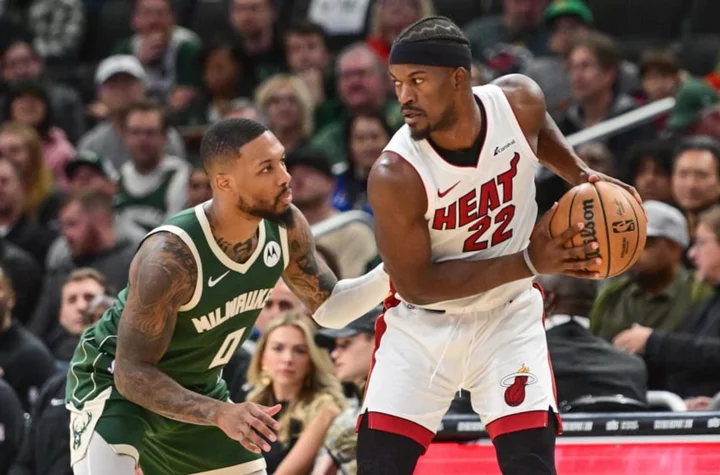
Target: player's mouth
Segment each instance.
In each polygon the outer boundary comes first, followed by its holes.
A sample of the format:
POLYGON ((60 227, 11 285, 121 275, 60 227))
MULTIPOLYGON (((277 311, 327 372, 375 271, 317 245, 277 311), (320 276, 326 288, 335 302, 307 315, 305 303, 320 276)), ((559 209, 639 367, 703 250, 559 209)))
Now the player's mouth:
POLYGON ((288 206, 292 201, 293 196, 291 191, 288 187, 288 189, 282 193, 278 196, 277 201, 280 204, 288 206))

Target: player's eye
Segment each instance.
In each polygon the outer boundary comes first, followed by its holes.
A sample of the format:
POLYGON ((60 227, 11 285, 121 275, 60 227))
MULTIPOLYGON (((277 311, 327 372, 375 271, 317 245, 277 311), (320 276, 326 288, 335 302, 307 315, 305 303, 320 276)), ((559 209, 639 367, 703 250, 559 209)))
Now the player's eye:
POLYGON ((424 79, 419 78, 415 78, 411 81, 413 81, 413 84, 418 85, 422 84, 424 81, 424 79))
POLYGON ((268 173, 272 171, 272 166, 265 166, 261 171, 261 173, 268 173))
POLYGON ((394 86, 397 88, 402 86, 400 85, 402 85, 400 81, 395 80, 394 82, 393 80, 394 86))

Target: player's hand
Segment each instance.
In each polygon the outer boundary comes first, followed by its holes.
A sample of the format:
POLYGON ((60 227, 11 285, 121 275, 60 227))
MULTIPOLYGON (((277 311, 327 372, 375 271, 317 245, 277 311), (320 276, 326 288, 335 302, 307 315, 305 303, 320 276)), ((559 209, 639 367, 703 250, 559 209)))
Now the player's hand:
POLYGON ((586 172, 587 177, 587 181, 591 183, 595 183, 599 181, 605 181, 617 185, 621 187, 630 193, 638 202, 638 203, 642 204, 642 199, 636 189, 636 188, 608 175, 590 170, 586 172))
POLYGON ((217 415, 217 426, 230 437, 238 442, 251 452, 259 454, 270 450, 270 445, 267 440, 274 442, 277 438, 276 433, 280 428, 280 424, 271 417, 275 415, 283 408, 280 404, 270 407, 248 402, 224 405, 217 415))
POLYGON ((553 238, 550 232, 550 222, 559 204, 555 203, 536 225, 530 240, 528 251, 530 260, 537 271, 541 274, 563 274, 581 278, 597 279, 601 277, 599 272, 585 270, 600 265, 603 261, 597 257, 588 259, 584 256, 597 250, 598 244, 594 242, 566 248, 564 244, 571 242, 572 238, 580 233, 584 227, 584 223, 580 222, 574 224, 557 237, 553 238))

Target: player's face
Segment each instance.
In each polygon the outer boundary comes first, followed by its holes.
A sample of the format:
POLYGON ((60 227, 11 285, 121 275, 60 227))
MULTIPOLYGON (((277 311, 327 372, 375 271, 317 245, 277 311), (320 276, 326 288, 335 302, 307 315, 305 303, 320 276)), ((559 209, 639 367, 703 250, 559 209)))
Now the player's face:
POLYGON ((302 331, 293 326, 283 326, 275 329, 268 335, 267 343, 262 356, 262 367, 276 385, 292 388, 302 386, 311 368, 311 361, 308 344, 302 331))
POLYGON ((333 349, 331 355, 338 378, 344 382, 356 382, 361 381, 366 378, 369 371, 374 349, 374 340, 371 335, 365 334, 359 334, 349 337, 341 338, 337 338, 333 349))
POLYGON ((456 88, 453 79, 455 72, 447 68, 411 65, 391 65, 389 69, 391 78, 394 84, 395 92, 401 105, 401 111, 414 139, 419 140, 428 138, 431 132, 435 130, 442 130, 452 124, 452 113, 456 88))
POLYGON ((271 132, 266 132, 243 146, 240 150, 240 155, 227 172, 217 175, 218 185, 220 189, 229 191, 233 196, 238 210, 248 215, 259 218, 283 222, 287 222, 292 215, 291 205, 292 197, 290 186, 290 176, 286 169, 285 162, 285 149, 271 132))

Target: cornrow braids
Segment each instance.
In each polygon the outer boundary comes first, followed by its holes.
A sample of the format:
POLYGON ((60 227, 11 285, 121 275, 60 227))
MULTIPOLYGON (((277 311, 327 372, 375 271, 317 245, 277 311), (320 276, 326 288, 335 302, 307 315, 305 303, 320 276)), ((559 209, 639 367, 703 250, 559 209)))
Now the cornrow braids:
POLYGON ((430 16, 419 20, 409 26, 398 35, 394 42, 395 44, 424 42, 445 43, 453 43, 463 45, 470 46, 469 40, 460 28, 453 21, 446 17, 440 16, 430 16))

